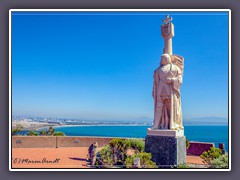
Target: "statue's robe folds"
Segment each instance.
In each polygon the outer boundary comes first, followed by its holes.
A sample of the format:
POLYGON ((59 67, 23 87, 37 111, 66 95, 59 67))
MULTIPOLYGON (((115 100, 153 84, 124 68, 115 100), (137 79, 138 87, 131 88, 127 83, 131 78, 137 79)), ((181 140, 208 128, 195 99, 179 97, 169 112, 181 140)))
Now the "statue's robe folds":
POLYGON ((182 118, 181 98, 180 95, 180 87, 182 83, 182 75, 183 75, 181 70, 177 65, 173 64, 166 64, 168 65, 159 66, 154 72, 154 83, 153 87, 154 107, 154 123, 153 127, 155 128, 162 129, 170 129, 174 130, 179 129, 183 129, 182 118), (167 79, 171 78, 171 83, 167 83, 167 79))

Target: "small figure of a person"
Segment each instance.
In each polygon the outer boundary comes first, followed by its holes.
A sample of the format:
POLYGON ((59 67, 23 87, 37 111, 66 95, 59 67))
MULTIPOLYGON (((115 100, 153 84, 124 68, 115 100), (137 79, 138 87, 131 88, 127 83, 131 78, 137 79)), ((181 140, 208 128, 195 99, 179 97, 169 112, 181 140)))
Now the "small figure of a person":
POLYGON ((91 166, 94 166, 96 162, 96 156, 97 152, 98 144, 97 142, 93 142, 95 143, 91 144, 88 150, 89 156, 89 158, 91 166))

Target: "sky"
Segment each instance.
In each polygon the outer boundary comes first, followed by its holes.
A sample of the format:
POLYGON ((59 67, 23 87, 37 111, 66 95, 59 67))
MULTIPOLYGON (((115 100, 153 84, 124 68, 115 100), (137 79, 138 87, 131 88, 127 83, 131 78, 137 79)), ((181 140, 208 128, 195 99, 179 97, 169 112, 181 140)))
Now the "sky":
POLYGON ((184 119, 200 117, 228 117, 228 12, 222 12, 107 12, 12 12, 12 109, 13 115, 21 115, 66 118, 72 118, 100 120, 129 120, 149 118, 153 118, 153 100, 152 96, 153 72, 160 64, 160 57, 163 52, 164 43, 160 31, 160 27, 166 14, 170 14, 173 18, 173 22, 175 29, 175 35, 173 39, 173 53, 183 56, 185 60, 183 82, 181 89, 182 110, 184 119))

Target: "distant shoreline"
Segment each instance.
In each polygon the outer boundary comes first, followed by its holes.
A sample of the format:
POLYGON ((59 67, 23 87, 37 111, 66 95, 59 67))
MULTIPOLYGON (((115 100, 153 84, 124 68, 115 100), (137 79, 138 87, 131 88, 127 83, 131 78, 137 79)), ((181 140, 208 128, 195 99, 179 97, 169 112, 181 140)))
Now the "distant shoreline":
POLYGON ((51 127, 55 128, 66 127, 80 127, 97 126, 150 126, 152 125, 136 124, 62 124, 64 125, 57 124, 43 123, 33 122, 35 123, 29 122, 14 122, 12 125, 12 129, 13 129, 17 128, 17 124, 21 124, 23 126, 22 130, 40 130, 45 129, 51 127))
MULTIPOLYGON (((31 130, 35 130, 37 131, 46 129, 50 127, 56 128, 73 127, 88 127, 92 126, 92 127, 109 126, 150 126, 152 125, 135 124, 102 124, 96 125, 98 124, 80 125, 70 125, 72 124, 67 125, 63 124, 65 125, 53 124, 43 124, 45 125, 40 125, 27 127, 23 127, 22 131, 23 130, 29 131, 31 130)), ((228 124, 215 124, 203 125, 199 125, 195 124, 197 125, 184 125, 189 127, 194 126, 228 126, 228 124)), ((12 129, 15 129, 16 127, 17 126, 12 126, 12 129)))

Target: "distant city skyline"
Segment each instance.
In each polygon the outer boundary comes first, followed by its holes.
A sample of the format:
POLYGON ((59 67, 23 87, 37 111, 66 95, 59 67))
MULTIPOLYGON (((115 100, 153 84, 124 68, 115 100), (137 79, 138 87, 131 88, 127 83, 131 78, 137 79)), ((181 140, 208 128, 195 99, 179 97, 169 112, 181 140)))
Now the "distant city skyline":
POLYGON ((12 12, 12 109, 13 115, 25 115, 47 117, 92 119, 101 120, 127 120, 153 117, 153 100, 152 95, 153 71, 158 67, 163 49, 163 41, 160 31, 160 26, 166 14, 170 14, 173 18, 173 23, 175 27, 175 35, 173 39, 173 53, 183 56, 185 60, 183 83, 181 88, 183 115, 183 119, 189 119, 199 117, 228 117, 228 12, 223 12, 12 12))

